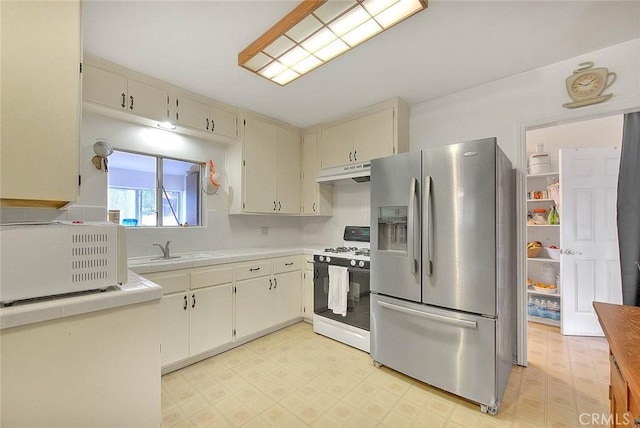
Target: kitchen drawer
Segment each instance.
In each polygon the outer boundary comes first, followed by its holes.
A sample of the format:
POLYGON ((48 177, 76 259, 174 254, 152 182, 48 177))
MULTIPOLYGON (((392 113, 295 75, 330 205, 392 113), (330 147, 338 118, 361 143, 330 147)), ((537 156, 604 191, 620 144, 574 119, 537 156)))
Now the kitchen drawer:
POLYGON ((151 273, 143 275, 144 277, 157 284, 162 286, 164 295, 183 291, 189 288, 189 274, 185 272, 180 273, 174 272, 169 273, 167 272, 162 272, 160 273, 151 273))
POLYGON ((298 270, 301 270, 302 265, 300 256, 297 255, 295 256, 284 257, 273 259, 273 266, 274 274, 276 274, 298 270))
POLYGON ((272 266, 274 265, 270 259, 268 260, 260 260, 249 263, 238 265, 235 268, 235 277, 236 281, 254 278, 269 275, 271 275, 273 271, 272 266))
POLYGON ((222 265, 222 266, 198 268, 191 271, 191 289, 196 289, 209 286, 225 284, 233 282, 233 268, 229 265, 222 265))
POLYGON ((628 390, 626 381, 622 375, 614 356, 610 354, 610 365, 611 373, 610 375, 612 392, 616 405, 616 409, 623 412, 629 409, 628 394, 628 390))

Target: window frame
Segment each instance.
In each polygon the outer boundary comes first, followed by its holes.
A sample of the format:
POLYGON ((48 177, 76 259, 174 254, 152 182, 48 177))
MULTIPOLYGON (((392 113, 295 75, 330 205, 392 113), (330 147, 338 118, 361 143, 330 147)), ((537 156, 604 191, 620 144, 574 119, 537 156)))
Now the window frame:
MULTIPOLYGON (((170 160, 194 164, 199 166, 197 185, 197 225, 188 224, 188 227, 204 227, 203 221, 204 215, 203 215, 205 200, 202 195, 202 179, 206 171, 206 163, 189 159, 142 152, 133 150, 114 148, 114 152, 119 152, 149 157, 154 159, 156 168, 155 173, 155 208, 156 224, 152 226, 148 225, 124 226, 128 228, 177 228, 186 227, 183 222, 176 225, 164 225, 164 210, 163 204, 165 193, 177 192, 176 190, 164 188, 164 175, 163 160, 170 160)), ((128 189, 136 191, 136 193, 143 191, 143 188, 119 186, 113 186, 114 189, 128 189)), ((108 200, 108 193, 110 188, 108 178, 107 181, 107 209, 109 209, 108 200)), ((178 217, 179 215, 180 206, 172 206, 178 217)), ((183 199, 187 196, 180 194, 178 198, 183 199)), ((138 205, 135 210, 138 210, 138 205)))

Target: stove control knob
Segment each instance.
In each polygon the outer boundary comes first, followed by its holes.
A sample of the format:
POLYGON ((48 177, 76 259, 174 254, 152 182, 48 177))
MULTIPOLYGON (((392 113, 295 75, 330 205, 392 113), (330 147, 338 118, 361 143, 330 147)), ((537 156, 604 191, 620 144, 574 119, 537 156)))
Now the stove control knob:
POLYGON ((331 258, 328 256, 326 256, 326 262, 329 263, 331 262, 331 258))
POLYGON ((365 266, 365 262, 361 260, 360 262, 359 260, 358 266, 362 268, 365 266))
POLYGON ((356 266, 356 262, 355 260, 351 260, 350 263, 351 266, 356 266))
POLYGON ((324 255, 323 257, 322 255, 318 257, 320 262, 323 262, 324 260, 324 255))

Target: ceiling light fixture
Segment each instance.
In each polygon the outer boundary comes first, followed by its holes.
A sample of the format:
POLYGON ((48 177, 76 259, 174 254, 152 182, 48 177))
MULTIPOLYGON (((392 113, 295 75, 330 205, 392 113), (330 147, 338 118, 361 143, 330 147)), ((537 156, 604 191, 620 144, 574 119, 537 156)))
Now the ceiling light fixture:
POLYGON ((299 5, 245 49, 238 56, 238 64, 246 69, 283 86, 354 47, 427 7, 427 0, 351 0, 347 1, 303 0, 299 5))

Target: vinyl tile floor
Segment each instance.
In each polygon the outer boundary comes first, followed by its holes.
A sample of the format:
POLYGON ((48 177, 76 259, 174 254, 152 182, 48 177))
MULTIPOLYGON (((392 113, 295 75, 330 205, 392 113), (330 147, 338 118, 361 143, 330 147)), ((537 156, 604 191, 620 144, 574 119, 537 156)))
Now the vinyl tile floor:
POLYGON ((605 338, 571 337, 560 335, 558 328, 529 322, 529 367, 513 366, 503 403, 497 415, 492 416, 481 413, 479 406, 412 379, 385 367, 375 368, 368 354, 314 333, 310 324, 302 322, 162 377, 162 427, 169 427, 441 427, 592 427, 607 426, 609 373, 608 346, 605 338))

